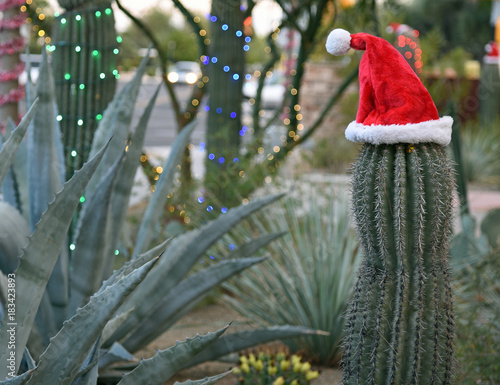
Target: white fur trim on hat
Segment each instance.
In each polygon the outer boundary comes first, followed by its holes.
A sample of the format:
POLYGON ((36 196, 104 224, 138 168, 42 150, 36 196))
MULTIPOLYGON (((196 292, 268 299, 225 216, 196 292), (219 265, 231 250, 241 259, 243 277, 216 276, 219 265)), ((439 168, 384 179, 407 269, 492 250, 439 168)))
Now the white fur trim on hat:
POLYGON ((325 45, 327 50, 330 54, 338 56, 347 54, 351 47, 350 48, 351 37, 349 32, 343 29, 337 28, 330 32, 325 45))
POLYGON ((437 120, 431 120, 418 123, 382 125, 365 125, 354 121, 349 124, 344 134, 349 141, 360 143, 369 143, 377 145, 382 144, 409 143, 409 144, 426 143, 431 142, 446 146, 450 143, 452 130, 453 119, 449 116, 445 116, 437 120))

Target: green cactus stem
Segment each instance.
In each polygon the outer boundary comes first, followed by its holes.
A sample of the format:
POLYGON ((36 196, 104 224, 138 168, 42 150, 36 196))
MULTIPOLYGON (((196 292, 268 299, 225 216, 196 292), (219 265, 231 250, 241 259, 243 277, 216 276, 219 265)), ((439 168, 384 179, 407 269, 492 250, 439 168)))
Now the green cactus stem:
POLYGON ((414 145, 403 144, 379 145, 365 144, 354 167, 352 185, 354 217, 364 256, 347 315, 346 332, 343 360, 343 384, 381 385, 390 384, 450 384, 452 376, 454 319, 448 260, 448 248, 451 231, 454 178, 444 147, 431 143, 414 145))
POLYGON ((116 69, 117 39, 114 16, 111 6, 109 2, 68 2, 60 1, 61 5, 69 10, 55 18, 53 43, 49 48, 52 52, 58 111, 58 118, 63 138, 67 178, 71 177, 76 169, 79 169, 88 158, 93 136, 99 122, 106 107, 114 95, 118 73, 116 69), (80 8, 73 8, 76 4, 80 8))

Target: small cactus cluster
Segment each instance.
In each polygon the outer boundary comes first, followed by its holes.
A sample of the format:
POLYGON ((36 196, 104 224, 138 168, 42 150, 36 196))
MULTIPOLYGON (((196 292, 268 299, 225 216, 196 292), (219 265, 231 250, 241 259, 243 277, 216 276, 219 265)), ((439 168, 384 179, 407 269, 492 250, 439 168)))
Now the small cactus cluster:
POLYGON ((354 167, 352 184, 353 208, 357 230, 364 253, 364 258, 347 315, 345 347, 343 356, 344 384, 450 384, 452 376, 454 321, 452 295, 448 262, 448 247, 452 224, 454 176, 443 146, 431 143, 374 145, 366 143, 354 167))
POLYGON ((302 385, 309 384, 311 380, 315 379, 319 376, 319 372, 311 369, 311 364, 308 362, 303 362, 301 357, 297 355, 288 356, 282 352, 275 354, 267 354, 262 352, 255 356, 252 352, 248 356, 244 355, 240 356, 240 364, 232 372, 238 376, 236 384, 251 385, 302 385))

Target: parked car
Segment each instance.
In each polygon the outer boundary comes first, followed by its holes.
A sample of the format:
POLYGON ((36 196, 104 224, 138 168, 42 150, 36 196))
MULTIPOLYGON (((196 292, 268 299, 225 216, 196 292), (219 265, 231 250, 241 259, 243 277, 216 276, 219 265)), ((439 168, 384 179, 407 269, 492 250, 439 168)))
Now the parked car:
MULTIPOLYGON (((261 95, 261 108, 266 109, 276 109, 281 107, 284 97, 286 89, 284 83, 284 79, 281 73, 275 73, 270 77, 266 77, 261 95)), ((257 93, 258 83, 258 79, 252 79, 244 84, 243 89, 243 95, 247 98, 255 98, 257 93)))
POLYGON ((180 61, 171 66, 168 72, 167 76, 168 80, 172 83, 187 84, 191 85, 196 83, 200 79, 201 75, 201 70, 199 64, 195 62, 185 61, 180 61))

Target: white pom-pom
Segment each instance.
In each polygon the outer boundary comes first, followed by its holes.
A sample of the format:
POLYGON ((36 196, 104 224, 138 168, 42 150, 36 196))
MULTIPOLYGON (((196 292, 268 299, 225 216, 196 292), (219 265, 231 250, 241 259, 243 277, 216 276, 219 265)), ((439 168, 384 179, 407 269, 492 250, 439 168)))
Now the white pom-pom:
POLYGON ((348 53, 351 47, 350 48, 351 37, 349 32, 343 29, 337 28, 332 31, 329 35, 326 42, 326 48, 329 53, 333 55, 338 55, 336 56, 344 55, 348 53))

